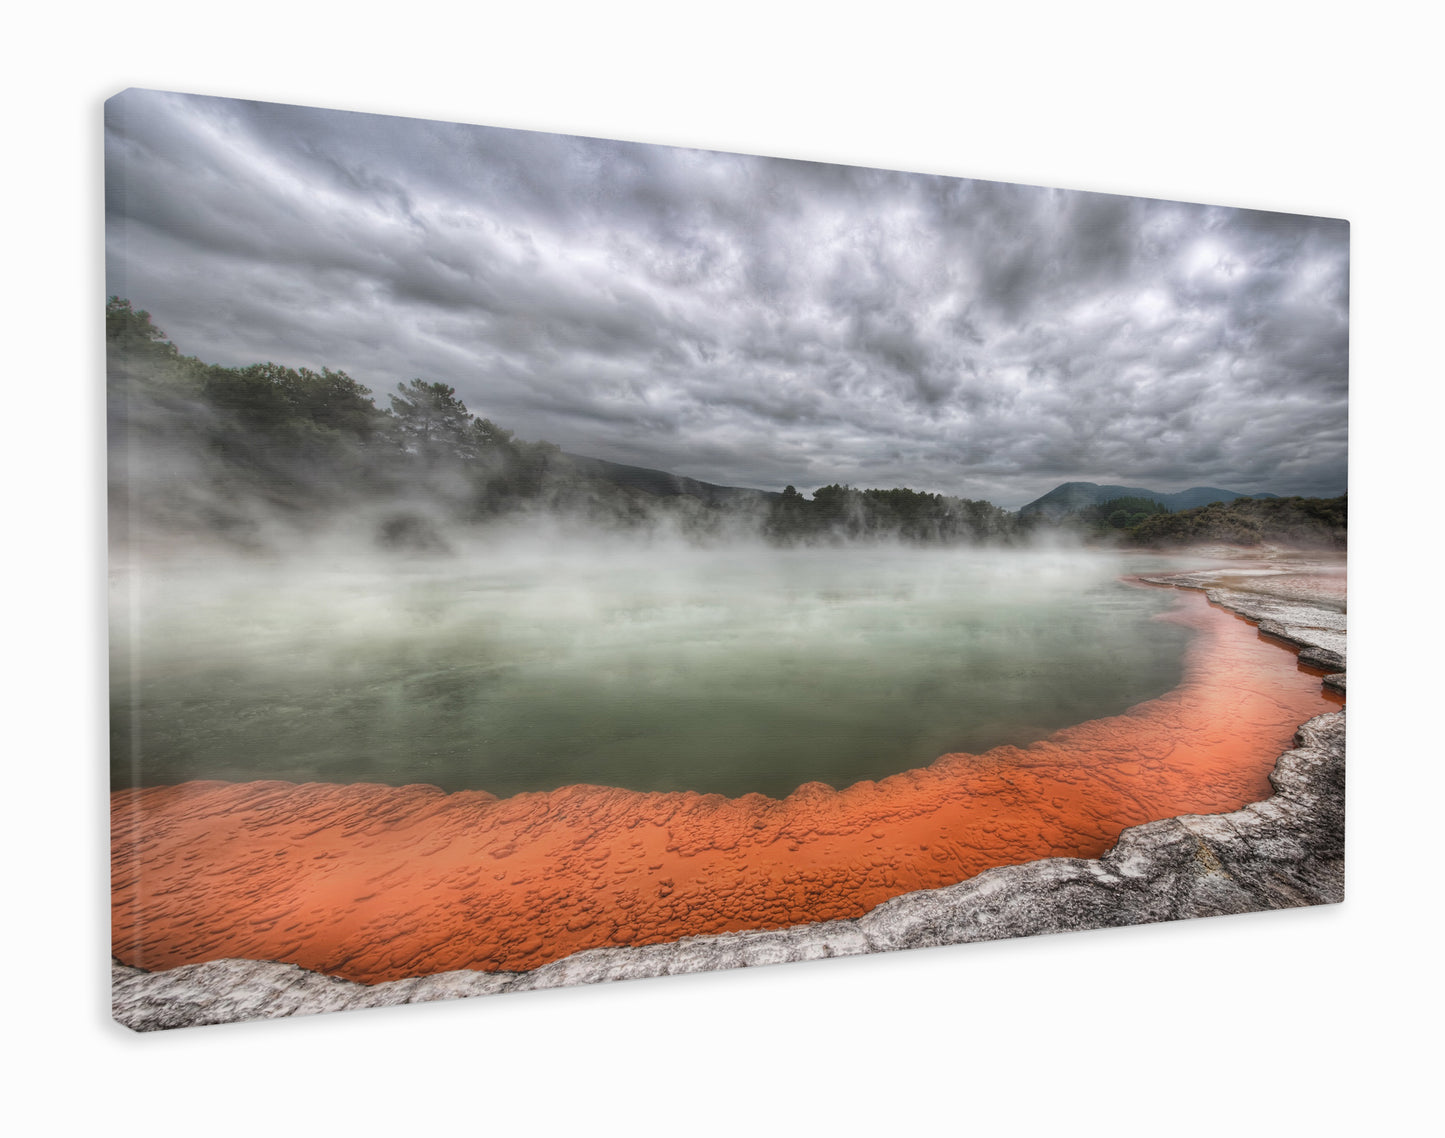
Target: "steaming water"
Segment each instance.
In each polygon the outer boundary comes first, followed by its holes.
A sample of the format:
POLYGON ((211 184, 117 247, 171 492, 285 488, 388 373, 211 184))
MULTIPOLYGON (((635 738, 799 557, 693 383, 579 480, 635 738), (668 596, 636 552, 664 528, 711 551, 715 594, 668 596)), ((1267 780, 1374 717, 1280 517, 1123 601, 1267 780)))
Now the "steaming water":
POLYGON ((112 588, 112 781, 115 786, 169 784, 191 779, 420 783, 506 795, 583 782, 640 789, 784 795, 813 779, 838 787, 927 764, 942 753, 1032 741, 1066 725, 1122 711, 1179 683, 1186 629, 1154 618, 1173 604, 1168 592, 1125 587, 1115 579, 1129 564, 1098 553, 988 553, 903 549, 723 552, 609 548, 493 548, 443 560, 356 563, 341 559, 140 569, 115 576, 112 588))

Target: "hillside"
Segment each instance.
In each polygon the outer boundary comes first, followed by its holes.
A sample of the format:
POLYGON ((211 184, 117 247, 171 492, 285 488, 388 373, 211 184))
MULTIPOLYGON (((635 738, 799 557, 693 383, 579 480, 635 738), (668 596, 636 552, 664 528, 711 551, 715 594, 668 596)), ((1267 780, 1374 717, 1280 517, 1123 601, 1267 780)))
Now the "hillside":
POLYGON ((1054 521, 1081 509, 1116 499, 1139 498, 1151 500, 1172 511, 1186 510, 1218 502, 1230 502, 1241 498, 1270 499, 1278 496, 1270 493, 1248 494, 1212 487, 1195 487, 1171 494, 1143 488, 1096 484, 1089 482, 1066 482, 1022 507, 1019 512, 1021 518, 1038 513, 1054 521))
POLYGON ((1313 549, 1345 549, 1347 542, 1347 495, 1331 499, 1290 497, 1259 500, 1243 498, 1227 503, 1216 503, 1177 513, 1152 515, 1123 532, 1126 544, 1151 548, 1218 543, 1242 546, 1271 544, 1313 549))

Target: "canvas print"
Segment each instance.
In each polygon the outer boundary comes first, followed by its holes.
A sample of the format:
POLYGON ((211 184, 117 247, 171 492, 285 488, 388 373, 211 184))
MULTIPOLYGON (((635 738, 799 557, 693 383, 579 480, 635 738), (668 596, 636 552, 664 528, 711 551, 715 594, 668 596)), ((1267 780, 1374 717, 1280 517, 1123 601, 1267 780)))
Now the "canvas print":
POLYGON ((1336 902, 1343 892, 1347 484, 1348 224, 1324 218, 134 89, 105 105, 113 1016, 136 1031, 202 1025, 1336 902))

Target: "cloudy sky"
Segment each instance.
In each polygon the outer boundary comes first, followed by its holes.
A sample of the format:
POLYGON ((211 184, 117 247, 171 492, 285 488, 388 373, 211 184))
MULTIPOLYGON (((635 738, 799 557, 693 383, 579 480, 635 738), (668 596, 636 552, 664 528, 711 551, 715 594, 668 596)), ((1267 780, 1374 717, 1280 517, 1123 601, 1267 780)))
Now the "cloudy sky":
POLYGON ((397 382, 419 376, 452 384, 472 411, 566 450, 745 487, 907 486, 1018 506, 1071 479, 1173 490, 1196 486, 1328 496, 1346 490, 1348 229, 1343 221, 136 90, 112 98, 106 113, 107 289, 146 309, 183 352, 211 362, 341 368, 373 389, 381 406, 397 382))

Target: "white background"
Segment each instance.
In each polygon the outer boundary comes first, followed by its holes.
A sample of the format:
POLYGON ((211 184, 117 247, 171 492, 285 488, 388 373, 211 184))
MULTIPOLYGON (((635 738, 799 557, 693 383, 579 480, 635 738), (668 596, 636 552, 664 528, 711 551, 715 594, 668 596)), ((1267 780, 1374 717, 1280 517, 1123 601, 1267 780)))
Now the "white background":
POLYGON ((22 1133, 426 1133, 441 1128, 511 1133, 835 1131, 1301 1133, 1406 1132, 1439 1124, 1426 1095, 1438 1072, 1438 742, 1421 735, 1435 704, 1434 538, 1419 533, 1440 520, 1440 87, 1426 5, 1373 3, 1357 11, 1315 3, 1105 4, 527 4, 525 14, 481 4, 159 3, 81 6, 53 16, 28 5, 6 16, 6 295, 5 563, 6 853, 7 1115, 22 1133), (327 1017, 136 1036, 108 1021, 101 317, 101 102, 132 85, 1345 217, 1353 223, 1351 649, 1349 900, 1334 907, 327 1017))

